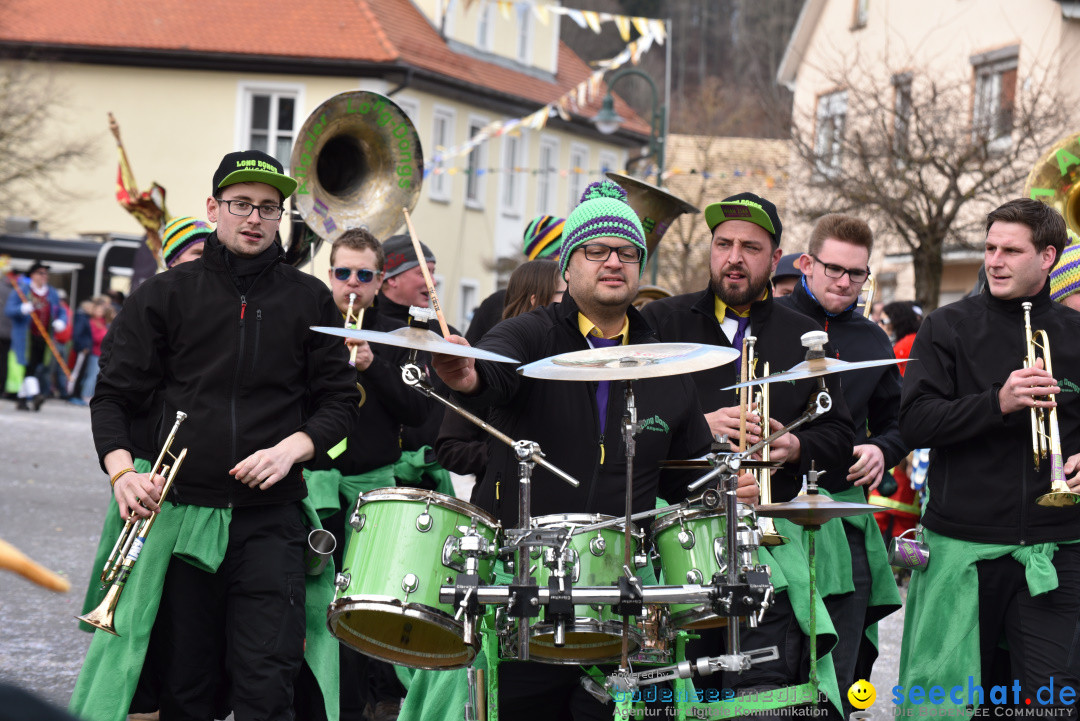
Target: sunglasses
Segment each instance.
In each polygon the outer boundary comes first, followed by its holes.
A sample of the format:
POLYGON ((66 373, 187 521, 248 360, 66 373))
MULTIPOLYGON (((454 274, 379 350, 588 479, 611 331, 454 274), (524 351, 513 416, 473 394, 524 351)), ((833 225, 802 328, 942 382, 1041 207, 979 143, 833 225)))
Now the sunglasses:
MULTIPOLYGON (((341 282, 347 282, 353 273, 353 269, 345 267, 337 267, 332 269, 333 274, 335 279, 341 282)), ((372 282, 377 272, 370 269, 358 269, 354 271, 360 283, 368 283, 372 282)))

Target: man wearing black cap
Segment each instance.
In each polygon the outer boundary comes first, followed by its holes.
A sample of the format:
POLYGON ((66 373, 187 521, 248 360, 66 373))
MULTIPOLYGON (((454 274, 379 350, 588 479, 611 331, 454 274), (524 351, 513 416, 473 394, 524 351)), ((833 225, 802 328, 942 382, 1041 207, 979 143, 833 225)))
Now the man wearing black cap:
MULTIPOLYGON (((763 375, 763 363, 769 363, 771 372, 786 370, 806 357, 799 336, 822 328, 810 319, 774 302, 769 280, 780 258, 781 221, 772 202, 751 193, 742 193, 706 207, 704 216, 712 234, 709 287, 704 291, 658 300, 646 306, 643 313, 662 341, 704 343, 742 349, 744 337, 756 337, 757 375, 763 375)), ((726 673, 711 683, 727 688, 770 688, 806 681, 809 655, 805 618, 809 609, 804 587, 797 587, 779 595, 757 629, 745 629, 742 638, 744 649, 778 646, 780 659, 756 664, 743 674, 726 673)), ((831 382, 833 409, 771 444, 772 460, 784 463, 771 477, 771 502, 788 501, 799 492, 801 481, 813 462, 818 469, 845 461, 851 455, 853 428, 837 383, 831 382)), ((739 381, 739 366, 731 364, 692 374, 705 415, 714 434, 740 441, 738 392, 720 390, 739 381)), ((810 379, 775 385, 771 388, 771 418, 766 429, 754 408, 749 409, 744 444, 750 445, 801 415, 817 388, 816 381, 810 379)), ((701 642, 688 647, 688 655, 714 655, 720 651, 718 634, 706 631, 701 642)), ((789 544, 797 544, 802 532, 786 525, 789 544)), ((778 546, 775 554, 791 553, 791 547, 778 546)), ((818 653, 828 650, 819 638, 818 653)), ((819 618, 818 636, 824 635, 819 618)))
MULTIPOLYGON (((305 654, 305 545, 312 512, 304 506, 306 492, 298 464, 339 447, 355 419, 358 396, 344 346, 334 338, 309 331, 312 325, 336 325, 339 315, 324 283, 281 262, 284 252, 275 241, 285 200, 297 187, 277 160, 258 150, 226 154, 215 173, 206 213, 218 229, 207 237, 203 257, 149 279, 134 292, 110 330, 112 340, 91 405, 94 437, 103 469, 110 475, 121 516, 144 517, 165 507, 144 546, 139 573, 161 573, 160 598, 123 598, 142 612, 120 620, 119 634, 144 639, 154 625, 147 659, 160 674, 162 718, 217 719, 215 699, 228 691, 228 704, 238 718, 291 718, 293 684, 305 654), (179 410, 189 415, 171 448, 191 450, 169 493, 169 504, 159 504, 164 479, 133 471, 130 420, 146 398, 153 396, 160 402, 156 417, 160 444, 179 410)), ((125 705, 133 688, 109 688, 91 662, 110 640, 98 632, 73 697, 72 709, 92 707, 94 693, 113 693, 125 705)), ((143 649, 125 647, 128 656, 119 660, 136 668, 143 663, 143 649)))
POLYGON ((797 266, 797 262, 802 254, 792 253, 781 256, 772 277, 773 298, 779 298, 790 295, 802 277, 802 273, 797 266))
POLYGON ((63 331, 67 326, 69 319, 61 304, 58 291, 48 284, 50 266, 36 260, 31 266, 26 278, 18 280, 18 292, 12 292, 8 297, 4 312, 11 321, 11 347, 17 364, 14 374, 9 369, 8 382, 8 391, 18 393, 17 410, 29 410, 31 402, 34 410, 39 410, 44 398, 44 390, 48 388, 46 364, 51 360, 46 333, 63 331), (35 315, 38 322, 32 321, 35 315))

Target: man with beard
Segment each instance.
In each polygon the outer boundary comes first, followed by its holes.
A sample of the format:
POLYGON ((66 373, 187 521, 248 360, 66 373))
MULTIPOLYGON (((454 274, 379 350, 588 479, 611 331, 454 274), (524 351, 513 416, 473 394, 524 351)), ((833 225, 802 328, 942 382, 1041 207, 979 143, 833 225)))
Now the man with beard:
MULTIPOLYGON (((624 515, 626 451, 619 423, 625 407, 625 381, 585 382, 537 380, 516 374, 516 366, 435 354, 433 367, 463 405, 473 410, 491 407, 490 422, 513 438, 537 441, 550 460, 582 483, 576 489, 539 467, 532 476, 532 511, 535 516, 572 513, 624 515)), ((501 322, 486 334, 479 347, 528 363, 565 352, 655 341, 655 335, 632 305, 646 259, 644 232, 639 218, 625 201, 625 192, 610 180, 591 184, 565 224, 561 269, 569 287, 562 301, 501 322)), ((633 512, 653 509, 658 494, 673 502, 685 498, 688 479, 662 476, 658 464, 662 459, 695 457, 708 451, 710 435, 688 377, 672 376, 635 381, 633 389, 640 418, 656 419, 636 436, 633 512)), ((582 688, 579 667, 529 663, 505 663, 500 669, 500 716, 517 719, 611 718, 611 707, 602 705, 582 688)), ((495 444, 473 500, 499 518, 505 528, 519 527, 527 519, 518 519, 517 459, 509 446, 495 444)), ((756 487, 747 473, 738 494, 745 501, 756 499, 756 487)))
MULTIPOLYGON (((818 219, 811 233, 807 253, 798 258, 803 277, 792 293, 778 302, 804 314, 823 325, 840 360, 854 362, 893 358, 892 348, 883 330, 856 310, 859 294, 869 275, 869 261, 874 234, 864 221, 848 215, 830 214, 818 219)), ((826 603, 840 638, 833 654, 839 687, 844 690, 860 678, 869 679, 877 648, 863 637, 865 630, 901 605, 881 534, 870 514, 829 521, 831 525, 841 524, 850 547, 850 569, 854 592, 831 596, 826 603)), ((886 472, 906 457, 907 451, 899 432, 900 373, 896 366, 883 366, 845 373, 842 392, 852 416, 857 435, 852 457, 838 467, 826 469, 830 480, 845 480, 844 490, 832 493, 838 500, 866 504, 865 491, 875 489, 886 472)), ((844 697, 845 718, 854 709, 844 697)))
MULTIPOLYGON (((768 362, 773 373, 785 370, 805 359, 799 336, 822 328, 809 318, 774 302, 769 280, 780 258, 781 223, 774 204, 752 193, 742 193, 706 207, 704 217, 713 235, 710 257, 710 286, 703 291, 655 301, 642 311, 662 341, 705 343, 741 349, 744 337, 754 335, 758 375, 762 374, 761 364, 768 362)), ((804 633, 808 631, 809 602, 801 582, 791 583, 789 593, 778 592, 775 602, 757 628, 742 630, 743 649, 778 647, 780 659, 757 664, 742 674, 727 673, 710 682, 725 688, 760 690, 799 683, 808 677, 809 648, 804 633)), ((832 392, 833 409, 771 443, 771 459, 784 465, 772 475, 772 502, 788 501, 799 492, 802 479, 814 462, 818 469, 844 464, 850 456, 854 440, 851 421, 835 378, 826 383, 832 392)), ((712 433, 740 441, 738 396, 736 390, 720 390, 739 381, 737 365, 732 364, 691 374, 712 433)), ((748 446, 800 416, 817 389, 816 380, 809 379, 771 386, 771 415, 765 428, 755 407, 748 410, 744 444, 748 446)), ((776 547, 767 555, 789 575, 809 581, 800 529, 777 519, 777 528, 790 542, 776 547)), ((701 641, 688 646, 687 655, 716 655, 723 646, 717 632, 705 632, 701 641)), ((822 598, 833 589, 826 582, 819 587, 822 598)), ((830 541, 821 538, 817 547, 823 554, 830 541)), ((818 653, 827 651, 826 642, 819 638, 818 653)), ((823 628, 819 617, 818 636, 832 630, 823 628)), ((821 477, 826 488, 833 478, 821 477)), ((829 697, 836 699, 835 686, 829 697)))

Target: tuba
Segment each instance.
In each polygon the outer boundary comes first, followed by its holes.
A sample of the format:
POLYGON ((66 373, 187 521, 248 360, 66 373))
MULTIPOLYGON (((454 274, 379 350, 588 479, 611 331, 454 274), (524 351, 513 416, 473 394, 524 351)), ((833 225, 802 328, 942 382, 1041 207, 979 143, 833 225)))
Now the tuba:
POLYGON ((349 91, 332 97, 321 104, 308 118, 300 130, 292 150, 290 169, 298 184, 294 197, 295 207, 315 237, 302 233, 290 243, 288 255, 301 260, 323 240, 331 242, 347 230, 364 226, 380 241, 395 232, 404 222, 402 208, 413 210, 419 197, 424 169, 421 143, 415 128, 403 110, 387 97, 368 91, 349 91))
MULTIPOLYGON (((1048 410, 1034 406, 1030 409, 1031 415, 1032 447, 1034 464, 1037 470, 1041 461, 1049 455, 1051 476, 1051 488, 1049 492, 1038 497, 1037 502, 1040 506, 1060 507, 1072 506, 1080 502, 1080 494, 1073 493, 1069 488, 1065 479, 1056 406, 1048 410)), ((1032 331, 1030 315, 1032 303, 1026 301, 1021 304, 1024 312, 1026 355, 1024 361, 1024 368, 1033 367, 1040 357, 1043 361, 1045 370, 1053 375, 1048 335, 1044 330, 1032 331)))
POLYGON ((1069 229, 1080 234, 1080 170, 1080 135, 1071 135, 1055 143, 1032 169, 1026 180, 1023 195, 1044 202, 1052 207, 1062 215, 1069 229))
MULTIPOLYGON (((109 587, 105 597, 96 609, 76 618, 111 634, 119 636, 115 628, 115 610, 126 582, 132 571, 148 535, 159 513, 155 512, 148 517, 136 520, 134 515, 127 520, 102 570, 100 578, 103 588, 109 587)), ((178 411, 175 422, 168 435, 163 447, 150 472, 150 477, 161 474, 166 480, 158 504, 164 503, 166 497, 187 453, 186 447, 177 455, 171 454, 171 447, 180 425, 187 417, 185 413, 178 411), (172 468, 165 463, 166 456, 172 457, 172 468)))

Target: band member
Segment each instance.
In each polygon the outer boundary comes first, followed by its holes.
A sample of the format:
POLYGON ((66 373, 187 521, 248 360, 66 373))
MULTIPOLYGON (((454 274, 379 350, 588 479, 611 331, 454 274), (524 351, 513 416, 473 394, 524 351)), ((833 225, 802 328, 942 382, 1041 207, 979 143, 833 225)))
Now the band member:
POLYGON ((1080 533, 1076 507, 1044 507, 1036 499, 1051 490, 1051 467, 1061 463, 1069 489, 1080 493, 1080 397, 1064 390, 1080 376, 1080 315, 1051 300, 1048 276, 1067 242, 1065 222, 1055 210, 1035 200, 1016 198, 987 215, 984 254, 987 284, 981 294, 946 305, 929 314, 920 325, 904 380, 899 424, 906 444, 931 449, 928 483, 930 497, 923 518, 930 559, 924 569, 913 571, 907 605, 898 690, 905 710, 923 701, 906 692, 915 686, 964 687, 965 693, 934 702, 938 713, 968 713, 975 706, 1018 706, 1057 717, 1076 717, 1075 695, 1047 694, 1041 687, 1073 691, 1080 685, 1076 640, 1080 627, 1080 533), (1062 457, 1034 461, 1032 409, 1056 410, 1062 457), (1022 303, 1031 303, 1030 328, 1046 332, 1052 351, 1052 376, 1041 358, 1031 367, 1023 367, 1028 352, 1022 303), (1007 663, 1000 666, 1003 640, 1007 646, 1007 663), (981 693, 969 694, 966 689, 981 682, 981 693))
MULTIPOLYGON (((461 402, 472 410, 490 407, 490 423, 516 439, 535 440, 550 460, 582 483, 575 489, 540 467, 533 471, 532 512, 537 515, 580 512, 623 515, 627 456, 619 426, 624 410, 625 382, 544 381, 519 376, 512 365, 435 355, 435 369, 461 402)), ((645 236, 639 218, 626 202, 624 190, 609 181, 591 184, 565 223, 561 269, 569 287, 562 301, 501 322, 486 335, 479 346, 526 363, 561 353, 622 344, 654 342, 655 335, 632 305, 646 258, 645 236)), ((662 478, 657 465, 661 459, 694 457, 708 450, 710 436, 688 378, 672 376, 634 382, 638 415, 658 420, 636 437, 633 511, 653 509, 658 492, 671 502, 686 496, 684 479, 662 478)), ((506 663, 500 667, 500 713, 514 719, 549 719, 572 715, 575 719, 610 717, 612 711, 583 690, 579 668, 529 663, 506 663)), ((519 527, 529 519, 518 519, 517 461, 511 449, 501 444, 491 446, 488 466, 473 499, 499 518, 505 527, 519 527)), ((748 501, 757 496, 749 475, 739 493, 748 501)))
POLYGON ((1054 267, 1050 274, 1051 296, 1052 300, 1059 302, 1075 310, 1080 310, 1080 237, 1069 230, 1069 243, 1062 252, 1061 259, 1054 267))
POLYGON ((802 278, 802 273, 797 264, 800 254, 792 253, 781 257, 772 276, 773 298, 780 298, 791 294, 802 278))
MULTIPOLYGON (((702 291, 654 301, 642 312, 664 342, 694 342, 741 348, 745 335, 756 337, 757 374, 763 375, 761 364, 769 362, 772 373, 788 369, 805 359, 805 349, 798 340, 803 333, 822 328, 814 321, 774 301, 769 280, 781 256, 782 224, 773 203, 752 193, 742 193, 708 206, 703 216, 712 234, 709 287, 702 291)), ((745 648, 778 647, 780 659, 757 664, 743 674, 725 673, 718 679, 703 679, 701 684, 740 689, 772 688, 806 681, 808 670, 809 599, 800 586, 779 594, 759 627, 742 631, 745 648)), ((799 492, 801 481, 814 462, 818 470, 847 462, 853 445, 853 429, 838 383, 830 379, 833 409, 772 443, 772 460, 784 463, 772 476, 772 502, 788 501, 799 492)), ((732 364, 691 375, 712 433, 738 441, 741 435, 737 392, 720 390, 739 381, 739 368, 732 364)), ((791 384, 775 384, 770 391, 771 416, 768 430, 762 427, 760 416, 753 407, 748 414, 746 444, 756 444, 766 432, 778 430, 801 415, 817 388, 815 380, 801 380, 791 384)), ((773 548, 773 561, 800 573, 809 583, 800 529, 777 520, 789 544, 773 548)), ((688 648, 688 655, 715 655, 722 644, 716 633, 705 633, 700 643, 688 648)), ((826 653, 831 640, 818 639, 818 653, 826 653)), ((828 584, 818 585, 822 598, 832 591, 828 584)), ((835 701, 839 693, 833 686, 828 695, 835 701)), ((832 632, 819 625, 819 637, 832 632)), ((820 480, 827 485, 830 480, 827 474, 820 480)))
POLYGON ((58 333, 66 329, 69 319, 61 304, 57 290, 48 284, 50 266, 36 260, 31 266, 26 278, 18 281, 17 291, 10 292, 5 308, 5 315, 11 319, 11 355, 9 359, 6 388, 9 393, 18 393, 17 409, 38 411, 45 399, 45 392, 48 388, 47 369, 52 352, 48 346, 48 332, 58 333), (32 316, 36 316, 38 322, 33 322, 32 316))
POLYGON ((164 229, 162 239, 162 257, 166 268, 171 268, 177 265, 200 258, 203 252, 205 240, 213 230, 212 226, 205 222, 192 217, 178 217, 169 222, 164 229))
POLYGON ((73 695, 72 709, 80 713, 116 705, 126 709, 137 674, 116 674, 117 667, 138 669, 148 652, 160 676, 160 706, 162 718, 216 719, 216 699, 225 695, 237 718, 289 718, 294 685, 305 651, 333 640, 318 626, 305 630, 305 599, 320 577, 305 585, 304 551, 309 524, 318 525, 297 465, 336 447, 354 425, 358 399, 345 348, 334 338, 309 331, 311 325, 335 325, 339 316, 325 284, 281 262, 284 252, 274 241, 286 199, 297 186, 277 160, 257 150, 226 154, 214 174, 206 213, 218 229, 207 238, 203 258, 150 278, 132 294, 110 331, 111 341, 91 406, 94 437, 102 467, 110 476, 121 517, 158 515, 127 592, 154 589, 160 596, 128 598, 121 633, 132 639, 151 639, 149 648, 97 632, 73 695), (164 479, 133 470, 131 418, 150 396, 160 403, 154 415, 160 443, 177 410, 189 414, 174 444, 191 450, 170 491, 168 504, 159 504, 164 479))
MULTIPOLYGON (((824 327, 838 358, 851 362, 893 358, 893 353, 886 333, 855 309, 860 293, 869 275, 869 260, 873 245, 873 234, 866 222, 848 215, 830 214, 818 219, 811 233, 807 253, 798 258, 802 277, 791 294, 778 302, 806 315, 824 327)), ((825 602, 839 637, 832 656, 840 690, 846 690, 860 678, 869 679, 877 646, 864 636, 865 630, 899 607, 901 602, 880 533, 871 515, 863 514, 829 522, 842 525, 850 547, 852 592, 830 596, 825 602)), ((857 433, 850 461, 825 471, 847 482, 831 495, 841 501, 866 503, 865 490, 876 488, 885 473, 906 457, 907 449, 900 437, 898 421, 901 378, 897 366, 884 366, 845 373, 841 389, 857 433)), ((847 718, 853 709, 844 693, 844 714, 847 718)))

